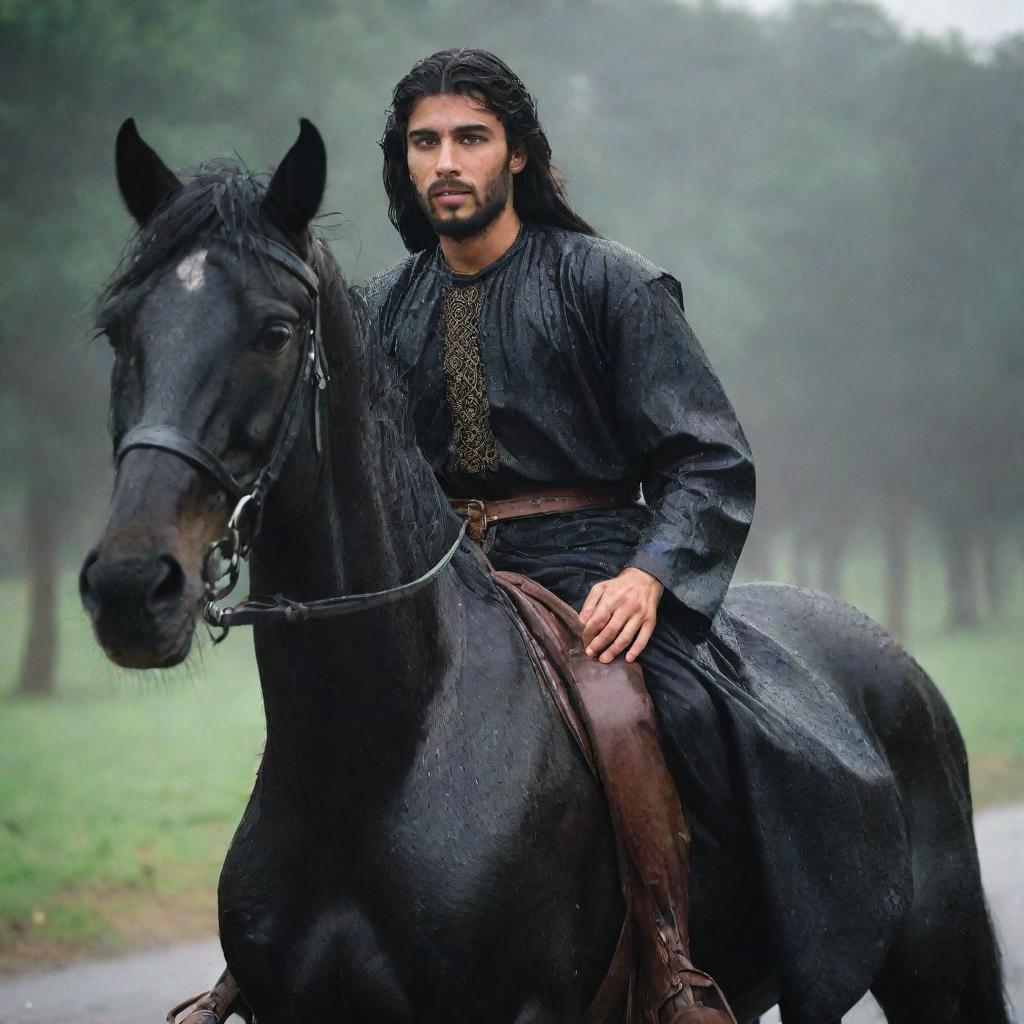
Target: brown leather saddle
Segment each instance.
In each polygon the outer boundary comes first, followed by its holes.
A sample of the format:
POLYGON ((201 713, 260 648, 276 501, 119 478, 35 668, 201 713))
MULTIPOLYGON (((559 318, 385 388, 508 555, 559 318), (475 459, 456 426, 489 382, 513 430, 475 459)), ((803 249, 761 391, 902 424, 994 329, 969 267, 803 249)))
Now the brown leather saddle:
POLYGON ((737 1024, 731 1010, 713 978, 693 966, 689 953, 687 890, 690 836, 675 787, 659 745, 653 707, 639 665, 620 658, 606 665, 583 652, 582 625, 575 610, 534 580, 517 573, 491 570, 491 575, 514 605, 519 617, 514 619, 541 679, 591 769, 604 787, 616 837, 621 885, 627 912, 610 969, 582 1021, 588 1024, 737 1024))
MULTIPOLYGON (((687 919, 687 879, 690 837, 678 796, 658 742, 655 715, 639 665, 620 658, 607 665, 583 653, 582 624, 572 608, 530 577, 489 567, 493 579, 510 601, 513 617, 539 677, 590 768, 605 790, 616 839, 622 892, 627 911, 610 967, 581 1024, 737 1024, 732 1012, 714 980, 690 961, 687 919)), ((232 975, 225 971, 212 991, 181 1003, 166 1015, 170 1024, 221 1024, 234 1012, 251 1019, 232 975)))

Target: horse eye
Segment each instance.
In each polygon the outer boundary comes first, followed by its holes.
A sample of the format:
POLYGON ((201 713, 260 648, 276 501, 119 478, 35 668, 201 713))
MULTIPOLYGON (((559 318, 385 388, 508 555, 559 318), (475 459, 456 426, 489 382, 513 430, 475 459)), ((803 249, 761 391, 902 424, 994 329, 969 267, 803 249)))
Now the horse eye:
POLYGON ((263 329, 259 338, 258 347, 263 350, 273 353, 279 353, 288 345, 293 336, 293 329, 290 325, 278 322, 266 325, 263 329))

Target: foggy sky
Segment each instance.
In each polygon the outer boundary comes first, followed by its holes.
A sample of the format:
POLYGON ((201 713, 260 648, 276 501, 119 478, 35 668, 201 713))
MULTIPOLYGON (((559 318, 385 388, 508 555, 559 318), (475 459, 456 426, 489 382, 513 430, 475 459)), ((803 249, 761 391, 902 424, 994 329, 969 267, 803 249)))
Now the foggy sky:
MULTIPOLYGON (((1011 32, 1024 31, 1024 0, 876 0, 901 25, 912 31, 921 31, 940 36, 951 30, 959 30, 970 42, 989 43, 1011 32)), ((728 5, 743 7, 760 12, 784 9, 790 0, 724 0, 728 5)))

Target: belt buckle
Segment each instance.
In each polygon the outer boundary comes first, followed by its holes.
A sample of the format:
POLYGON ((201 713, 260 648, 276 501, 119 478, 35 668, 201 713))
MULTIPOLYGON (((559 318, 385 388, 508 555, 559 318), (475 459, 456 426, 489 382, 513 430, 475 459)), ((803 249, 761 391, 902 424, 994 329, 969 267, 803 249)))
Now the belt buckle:
POLYGON ((487 532, 487 519, 485 503, 480 499, 468 499, 465 506, 468 523, 467 532, 471 539, 482 545, 487 532))

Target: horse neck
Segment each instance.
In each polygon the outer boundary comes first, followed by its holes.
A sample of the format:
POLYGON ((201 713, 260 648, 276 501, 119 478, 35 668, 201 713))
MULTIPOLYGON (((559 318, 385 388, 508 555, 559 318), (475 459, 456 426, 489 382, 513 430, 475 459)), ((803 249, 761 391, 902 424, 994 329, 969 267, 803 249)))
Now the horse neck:
MULTIPOLYGON (((323 309, 323 329, 331 377, 328 422, 322 458, 316 458, 310 437, 300 437, 268 507, 252 563, 252 591, 308 600, 388 588, 417 578, 439 559, 455 537, 455 527, 433 475, 414 442, 410 425, 373 341, 355 320, 340 282, 323 309)), ((268 737, 264 763, 289 764, 282 776, 297 779, 336 772, 360 799, 371 801, 399 782, 422 737, 424 720, 433 696, 451 667, 461 613, 455 574, 447 570, 439 581, 392 605, 307 624, 257 628, 255 640, 267 719, 268 737)))

